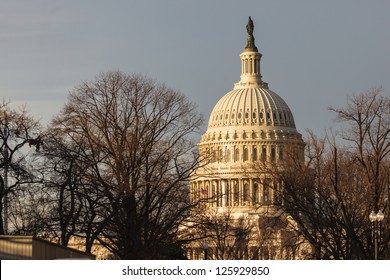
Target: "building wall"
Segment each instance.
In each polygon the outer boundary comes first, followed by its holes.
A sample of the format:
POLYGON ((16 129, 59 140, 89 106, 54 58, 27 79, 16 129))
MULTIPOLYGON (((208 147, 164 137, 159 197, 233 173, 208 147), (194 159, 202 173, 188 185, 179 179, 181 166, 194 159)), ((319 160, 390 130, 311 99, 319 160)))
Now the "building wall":
POLYGON ((0 259, 5 260, 41 260, 64 259, 72 258, 83 259, 95 259, 94 255, 85 253, 71 248, 66 247, 38 238, 31 236, 16 236, 4 235, 0 237, 0 259))

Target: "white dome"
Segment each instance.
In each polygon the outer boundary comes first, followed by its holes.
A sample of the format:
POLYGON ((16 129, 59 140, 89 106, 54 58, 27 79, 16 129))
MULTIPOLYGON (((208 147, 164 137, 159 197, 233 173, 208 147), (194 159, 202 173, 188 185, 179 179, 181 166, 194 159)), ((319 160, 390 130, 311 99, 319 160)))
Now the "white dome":
POLYGON ((247 44, 240 56, 241 62, 241 72, 240 81, 234 84, 233 90, 224 95, 216 104, 210 115, 207 131, 203 135, 199 144, 199 148, 205 151, 226 145, 267 145, 271 148, 279 145, 281 150, 282 143, 299 143, 300 147, 304 145, 300 135, 296 129, 292 112, 284 100, 276 93, 270 90, 267 83, 262 80, 261 69, 261 62, 262 54, 258 50, 254 43, 254 36, 248 33, 247 44))
POLYGON ((276 93, 264 87, 245 87, 232 90, 222 97, 217 103, 211 113, 208 126, 209 129, 236 126, 240 126, 243 128, 247 126, 271 127, 283 127, 296 129, 292 113, 285 101, 276 93))

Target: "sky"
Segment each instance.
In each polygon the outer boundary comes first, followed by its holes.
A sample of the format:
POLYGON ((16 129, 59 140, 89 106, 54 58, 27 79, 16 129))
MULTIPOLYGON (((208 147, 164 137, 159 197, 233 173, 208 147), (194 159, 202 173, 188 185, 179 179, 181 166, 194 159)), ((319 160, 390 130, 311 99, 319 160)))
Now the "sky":
POLYGON ((96 0, 0 0, 0 98, 10 101, 13 106, 24 106, 44 124, 60 111, 72 89, 83 81, 93 80, 99 73, 119 70, 126 73, 141 73, 183 93, 198 105, 198 109, 205 117, 204 132, 207 127, 209 115, 217 101, 233 88, 233 84, 239 81, 241 70, 241 62, 239 56, 246 44, 246 24, 250 15, 254 23, 254 35, 258 49, 262 53, 261 68, 263 80, 269 83, 269 87, 286 101, 293 113, 298 131, 305 135, 305 131, 309 129, 319 134, 335 126, 335 114, 327 110, 329 106, 340 107, 345 106, 347 97, 381 85, 384 89, 384 95, 390 95, 390 1, 370 0, 285 1, 213 0, 145 0, 141 1, 119 0, 104 1, 96 0))

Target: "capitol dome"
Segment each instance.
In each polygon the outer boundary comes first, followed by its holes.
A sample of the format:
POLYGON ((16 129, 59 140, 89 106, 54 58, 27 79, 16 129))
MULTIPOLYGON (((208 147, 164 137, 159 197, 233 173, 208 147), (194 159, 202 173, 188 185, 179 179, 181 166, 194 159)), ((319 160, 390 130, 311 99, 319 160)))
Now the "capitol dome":
MULTIPOLYGON (((233 140, 240 141, 240 146, 244 141, 254 145, 253 140, 268 140, 266 147, 261 147, 269 151, 273 155, 272 158, 276 157, 275 152, 277 151, 280 158, 282 153, 282 146, 280 140, 289 141, 294 139, 300 146, 304 145, 301 136, 296 129, 293 114, 285 101, 276 93, 269 89, 268 84, 262 80, 260 68, 260 62, 262 54, 258 52, 253 34, 248 31, 253 31, 253 25, 252 30, 248 30, 247 44, 240 56, 241 60, 241 72, 240 81, 235 84, 233 90, 224 95, 216 104, 210 115, 208 127, 199 144, 200 153, 204 155, 215 149, 222 144, 231 146, 233 140), (221 141, 223 139, 231 141, 229 143, 221 141)), ((237 157, 233 162, 245 161, 248 157, 237 157)), ((251 158, 258 158, 258 156, 252 150, 251 158)), ((246 155, 247 151, 243 151, 242 155, 246 155)))
MULTIPOLYGON (((222 96, 215 106, 210 115, 207 131, 202 136, 198 146, 201 162, 200 166, 193 172, 190 183, 193 200, 206 195, 217 197, 216 201, 210 202, 210 207, 242 207, 255 206, 261 203, 272 204, 272 190, 267 191, 261 182, 268 174, 260 174, 254 167, 257 162, 270 163, 278 163, 283 161, 284 154, 293 151, 294 157, 303 160, 303 150, 305 145, 300 134, 296 129, 292 112, 284 100, 276 93, 269 89, 268 83, 263 81, 260 69, 260 62, 262 54, 258 52, 253 35, 253 23, 250 18, 247 27, 248 37, 244 51, 240 54, 241 64, 241 74, 239 82, 235 83, 233 90, 222 96), (235 188, 240 193, 234 197, 235 188)), ((241 208, 242 213, 250 210, 241 208)))
MULTIPOLYGON (((257 229, 261 220, 266 220, 272 217, 279 220, 280 214, 278 206, 280 199, 280 182, 275 181, 272 173, 268 171, 277 166, 282 166, 288 156, 292 156, 296 160, 304 160, 304 143, 301 135, 296 129, 292 112, 284 100, 276 93, 270 90, 267 83, 263 81, 260 69, 260 62, 262 55, 258 52, 253 35, 253 23, 250 17, 247 26, 248 37, 244 51, 240 54, 241 64, 241 74, 239 82, 235 83, 233 90, 221 97, 211 112, 207 130, 202 136, 198 144, 200 159, 199 167, 191 174, 190 183, 190 199, 192 204, 199 205, 199 209, 203 214, 212 213, 224 214, 228 213, 237 221, 246 216, 257 229)), ((260 231, 254 230, 250 247, 244 254, 253 257, 252 251, 259 252, 260 246, 259 242, 260 231)), ((199 246, 196 242, 188 245, 187 256, 191 259, 197 259, 199 255, 199 246)), ((283 244, 283 235, 281 232, 277 240, 279 244, 283 244)), ((277 258, 283 258, 283 249, 277 258)), ((194 236, 203 234, 193 232, 194 236)), ((192 215, 196 216, 198 212, 194 211, 192 215)), ((211 250, 217 251, 215 247, 211 250)))

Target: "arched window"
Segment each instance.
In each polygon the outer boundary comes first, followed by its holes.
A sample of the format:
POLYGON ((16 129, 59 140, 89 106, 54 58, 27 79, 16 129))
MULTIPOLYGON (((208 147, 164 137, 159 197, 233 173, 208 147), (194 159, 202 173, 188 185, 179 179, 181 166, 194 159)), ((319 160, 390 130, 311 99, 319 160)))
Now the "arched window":
POLYGON ((224 161, 227 162, 230 160, 230 151, 228 146, 225 147, 224 161))
POLYGON ((248 161, 248 150, 246 146, 244 146, 243 149, 243 161, 248 161))
POLYGON ((267 156, 267 151, 266 146, 262 146, 261 160, 264 162, 265 160, 266 162, 267 156))
POLYGON ((237 146, 235 149, 234 157, 234 161, 239 161, 239 155, 240 157, 239 149, 237 146))
POLYGON ((257 161, 257 150, 256 146, 253 146, 252 153, 252 159, 253 161, 257 161))

